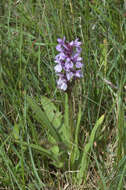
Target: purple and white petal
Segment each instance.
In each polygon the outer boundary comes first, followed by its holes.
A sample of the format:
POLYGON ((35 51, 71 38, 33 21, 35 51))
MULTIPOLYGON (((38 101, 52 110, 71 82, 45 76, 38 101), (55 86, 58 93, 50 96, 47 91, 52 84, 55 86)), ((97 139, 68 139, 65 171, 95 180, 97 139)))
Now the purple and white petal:
POLYGON ((68 44, 73 47, 74 45, 74 41, 72 41, 68 44))
POLYGON ((83 63, 81 62, 76 62, 76 68, 82 68, 83 67, 83 63))
POLYGON ((65 62, 65 70, 68 71, 73 68, 74 64, 73 66, 73 62, 69 61, 71 62, 65 62))
POLYGON ((57 55, 56 54, 55 60, 59 61, 60 60, 64 60, 66 57, 66 55, 62 52, 60 53, 57 55))
POLYGON ((77 62, 78 62, 82 61, 82 57, 77 57, 77 62))
POLYGON ((60 52, 64 51, 63 50, 61 46, 61 44, 59 44, 56 46, 56 50, 60 52))
POLYGON ((66 76, 68 81, 70 81, 74 75, 73 72, 66 72, 66 76))
POLYGON ((83 77, 82 71, 81 70, 77 70, 75 74, 75 77, 79 78, 83 77))
POLYGON ((57 40, 59 44, 63 45, 65 42, 65 37, 62 38, 64 39, 58 38, 57 40))
POLYGON ((67 81, 65 79, 61 78, 59 78, 59 81, 58 79, 57 84, 58 88, 65 91, 67 88, 67 81))
POLYGON ((67 83, 64 82, 64 84, 63 82, 60 88, 61 90, 66 91, 67 87, 67 83))
POLYGON ((70 62, 71 60, 68 56, 66 59, 66 62, 70 62))
POLYGON ((71 57, 73 61, 73 62, 77 62, 82 61, 82 58, 80 57, 80 53, 76 53, 71 57))
POLYGON ((78 37, 74 42, 74 46, 76 47, 80 47, 82 43, 78 41, 78 37))
POLYGON ((62 71, 62 67, 61 64, 57 64, 54 68, 55 72, 61 72, 62 71))
POLYGON ((76 52, 80 54, 82 50, 82 48, 81 47, 77 47, 76 50, 76 52))

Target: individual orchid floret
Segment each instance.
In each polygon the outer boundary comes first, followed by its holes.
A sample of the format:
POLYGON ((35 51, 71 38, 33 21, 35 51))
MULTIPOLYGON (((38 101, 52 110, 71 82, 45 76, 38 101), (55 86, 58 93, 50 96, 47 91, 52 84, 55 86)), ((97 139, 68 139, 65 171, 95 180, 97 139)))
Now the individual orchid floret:
POLYGON ((74 46, 78 48, 80 48, 80 47, 82 43, 78 41, 78 37, 74 42, 74 46))
POLYGON ((81 46, 82 43, 77 39, 73 40, 75 41, 67 42, 65 41, 65 37, 63 37, 63 39, 58 38, 57 41, 58 41, 58 45, 56 46, 56 50, 60 53, 56 55, 55 59, 55 63, 57 63, 54 68, 55 71, 57 76, 59 77, 57 81, 57 87, 62 90, 65 91, 68 89, 71 84, 72 81, 78 78, 82 78, 83 77, 82 70, 83 65, 82 58, 80 55, 82 50, 80 46, 81 46))
POLYGON ((64 77, 59 77, 59 79, 57 81, 57 87, 60 89, 64 91, 67 89, 67 83, 66 79, 62 78, 64 77))
POLYGON ((58 38, 57 40, 60 45, 64 45, 65 41, 65 37, 63 37, 63 39, 58 38))
POLYGON ((55 72, 59 73, 60 72, 62 71, 62 67, 60 63, 58 64, 54 67, 55 72))

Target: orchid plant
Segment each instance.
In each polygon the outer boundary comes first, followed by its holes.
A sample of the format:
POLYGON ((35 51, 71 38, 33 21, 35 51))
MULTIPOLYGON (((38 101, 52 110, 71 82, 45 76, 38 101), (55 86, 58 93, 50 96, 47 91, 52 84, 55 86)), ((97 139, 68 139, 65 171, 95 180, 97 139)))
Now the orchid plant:
MULTIPOLYGON (((75 83, 76 79, 79 79, 83 77, 82 69, 84 64, 83 63, 81 55, 82 50, 81 46, 82 44, 78 39, 78 38, 73 41, 70 42, 66 41, 65 37, 62 38, 64 39, 59 38, 57 39, 58 43, 57 47, 56 45, 56 49, 59 53, 55 56, 55 62, 56 64, 54 68, 55 71, 57 76, 57 88, 65 92, 65 113, 67 113, 67 120, 65 119, 65 125, 66 129, 65 129, 68 136, 69 142, 71 145, 71 151, 73 150, 72 145, 72 143, 76 143, 74 142, 74 138, 75 130, 76 130, 74 121, 76 120, 73 116, 73 105, 72 98, 73 100, 72 91, 73 87, 75 83)), ((71 160, 71 167, 74 163, 75 157, 76 157, 78 153, 77 148, 73 153, 70 160, 71 160)), ((80 112, 79 115, 81 115, 80 112)), ((65 116, 63 117, 66 118, 65 116)))

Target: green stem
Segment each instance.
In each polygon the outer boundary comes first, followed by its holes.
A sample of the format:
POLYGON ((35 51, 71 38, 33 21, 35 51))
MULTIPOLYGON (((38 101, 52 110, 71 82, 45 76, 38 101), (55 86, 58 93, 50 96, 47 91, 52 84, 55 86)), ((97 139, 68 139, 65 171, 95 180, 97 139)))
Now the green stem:
POLYGON ((74 120, 73 115, 73 108, 72 95, 72 91, 70 88, 68 91, 68 97, 69 111, 69 122, 70 132, 71 138, 71 142, 73 142, 73 131, 74 127, 73 126, 74 123, 73 118, 74 120))

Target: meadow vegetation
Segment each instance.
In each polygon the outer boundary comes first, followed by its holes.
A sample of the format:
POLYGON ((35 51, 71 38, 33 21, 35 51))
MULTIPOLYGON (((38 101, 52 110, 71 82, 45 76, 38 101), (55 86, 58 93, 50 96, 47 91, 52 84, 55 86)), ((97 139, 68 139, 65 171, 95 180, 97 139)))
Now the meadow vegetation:
POLYGON ((120 0, 29 0, 1 0, 0 3, 0 189, 13 190, 118 190, 122 190, 126 189, 126 1, 120 0), (54 70, 55 64, 54 59, 57 54, 56 48, 57 42, 57 38, 62 38, 65 36, 68 42, 78 38, 82 43, 82 51, 81 55, 84 63, 83 72, 83 78, 77 80, 71 90, 70 98, 66 92, 57 89, 56 80, 56 75, 54 70))

